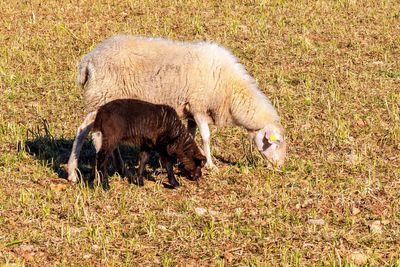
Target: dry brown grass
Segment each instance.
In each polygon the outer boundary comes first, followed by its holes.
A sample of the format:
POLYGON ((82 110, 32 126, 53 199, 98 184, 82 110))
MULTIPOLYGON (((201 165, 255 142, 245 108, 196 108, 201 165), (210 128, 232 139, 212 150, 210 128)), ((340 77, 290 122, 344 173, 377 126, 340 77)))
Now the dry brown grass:
MULTIPOLYGON (((400 91, 400 1, 197 1, 150 0, 140 1, 0 1, 0 261, 6 265, 28 265, 39 266, 58 265, 97 266, 101 265, 226 266, 300 266, 321 265, 344 266, 356 264, 400 266, 400 122, 399 113, 400 91), (230 48, 240 59, 278 109, 288 133, 290 157, 282 173, 266 170, 256 154, 248 154, 249 142, 240 128, 213 129, 213 152, 221 172, 206 174, 198 184, 181 178, 183 185, 180 190, 169 190, 154 182, 147 181, 144 189, 131 186, 114 175, 111 180, 112 189, 109 193, 68 184, 64 180, 63 166, 68 158, 74 133, 84 114, 81 90, 74 84, 77 61, 97 43, 114 33, 127 33, 151 36, 162 36, 181 40, 210 39, 230 48), (308 219, 324 219, 324 225, 313 224, 308 219), (196 208, 208 209, 205 215, 196 215, 196 208), (380 220, 377 231, 369 225, 380 220)), ((82 170, 86 169, 94 153, 89 142, 84 148, 82 170)), ((131 153, 124 153, 130 161, 135 161, 131 153)), ((166 174, 154 174, 158 182, 166 174)))

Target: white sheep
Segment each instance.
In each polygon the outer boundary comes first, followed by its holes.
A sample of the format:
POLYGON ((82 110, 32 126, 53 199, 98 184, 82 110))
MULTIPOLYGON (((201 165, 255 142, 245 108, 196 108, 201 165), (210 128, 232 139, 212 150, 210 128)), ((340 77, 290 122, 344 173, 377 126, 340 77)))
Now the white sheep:
MULTIPOLYGON (((123 35, 116 35, 102 42, 82 59, 79 66, 77 82, 84 90, 84 97, 86 108, 88 113, 77 131, 76 137, 68 164, 68 180, 77 182, 77 175, 76 170, 79 156, 83 141, 93 125, 96 113, 100 106, 114 99, 129 98, 135 98, 158 104, 166 104, 176 108, 185 101, 189 104, 190 112, 195 123, 189 123, 191 132, 195 134, 196 124, 199 129, 203 143, 203 149, 207 159, 206 167, 215 169, 210 152, 210 133, 208 124, 212 123, 219 127, 232 124, 244 127, 254 141, 257 148, 268 161, 279 166, 284 163, 287 145, 284 139, 284 130, 275 109, 267 98, 258 88, 254 80, 232 54, 226 49, 212 42, 180 42, 157 38, 151 38, 123 35)), ((113 153, 116 157, 120 159, 119 153, 113 153)))

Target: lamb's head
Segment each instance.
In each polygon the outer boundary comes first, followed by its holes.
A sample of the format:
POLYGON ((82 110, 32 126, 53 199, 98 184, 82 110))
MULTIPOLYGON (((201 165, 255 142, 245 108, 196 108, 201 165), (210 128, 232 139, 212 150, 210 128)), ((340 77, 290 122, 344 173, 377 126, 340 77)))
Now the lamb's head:
POLYGON ((206 162, 206 158, 202 152, 197 146, 194 140, 193 140, 191 144, 185 149, 180 153, 178 151, 177 156, 179 160, 180 160, 183 165, 184 169, 184 173, 188 176, 189 179, 194 180, 198 180, 202 175, 202 169, 204 166, 206 162))
POLYGON ((282 126, 278 123, 269 123, 263 128, 255 132, 251 133, 253 139, 257 147, 260 152, 267 160, 271 165, 279 167, 283 165, 286 157, 287 144, 284 138, 284 130, 282 126))

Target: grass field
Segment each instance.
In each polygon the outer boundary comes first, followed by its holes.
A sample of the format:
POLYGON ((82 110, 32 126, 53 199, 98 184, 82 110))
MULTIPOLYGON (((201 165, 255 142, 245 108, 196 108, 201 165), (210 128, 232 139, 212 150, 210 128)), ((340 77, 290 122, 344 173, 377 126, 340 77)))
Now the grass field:
MULTIPOLYGON (((359 265, 400 267, 400 1, 358 1, 354 0, 318 1, 219 1, 179 0, 105 1, 73 0, 0 1, 0 263, 7 266, 276 266, 344 266, 359 265), (220 173, 206 173, 198 183, 181 178, 182 187, 177 191, 163 188, 161 180, 167 176, 160 169, 152 175, 157 182, 147 181, 144 189, 129 185, 116 175, 111 177, 111 191, 106 193, 99 188, 92 190, 65 182, 65 168, 76 129, 85 115, 81 89, 75 85, 76 67, 81 57, 103 39, 118 32, 150 36, 161 36, 179 40, 213 40, 232 50, 277 108, 287 131, 289 158, 281 172, 266 169, 259 155, 251 150, 245 132, 238 128, 212 129, 212 150, 220 173)), ((82 153, 81 170, 86 173, 95 151, 88 141, 82 153)), ((124 156, 133 168, 136 156, 126 149, 124 156)))

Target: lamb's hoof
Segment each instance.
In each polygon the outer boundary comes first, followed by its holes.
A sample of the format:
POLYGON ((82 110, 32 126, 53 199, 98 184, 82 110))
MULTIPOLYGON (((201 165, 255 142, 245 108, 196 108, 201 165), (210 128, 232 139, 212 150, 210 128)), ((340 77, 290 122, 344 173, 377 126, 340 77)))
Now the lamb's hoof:
POLYGON ((104 191, 109 191, 110 189, 110 188, 109 184, 103 184, 102 187, 104 191))
POLYGON ((180 186, 179 182, 175 181, 177 182, 171 183, 171 187, 174 189, 180 187, 180 186))
POLYGON ((79 177, 76 171, 73 171, 72 173, 71 171, 67 179, 67 180, 73 183, 78 183, 79 179, 79 177))
POLYGON ((200 177, 197 177, 195 176, 190 178, 191 181, 195 181, 195 182, 199 181, 200 177))
POLYGON ((180 187, 180 184, 178 182, 175 184, 167 183, 163 183, 163 185, 165 188, 172 189, 176 189, 180 187))
POLYGON ((122 179, 126 178, 127 176, 129 180, 129 176, 130 177, 134 176, 133 172, 129 171, 131 170, 125 169, 120 173, 118 171, 118 173, 122 179))
POLYGON ((143 187, 144 185, 144 179, 141 177, 136 177, 136 178, 132 176, 129 176, 128 179, 129 184, 134 184, 138 186, 143 187))
POLYGON ((138 179, 137 181, 137 185, 141 187, 145 186, 144 185, 144 182, 143 177, 142 179, 138 179))
POLYGON ((93 182, 89 182, 88 184, 88 188, 92 190, 94 189, 94 183, 93 182))

